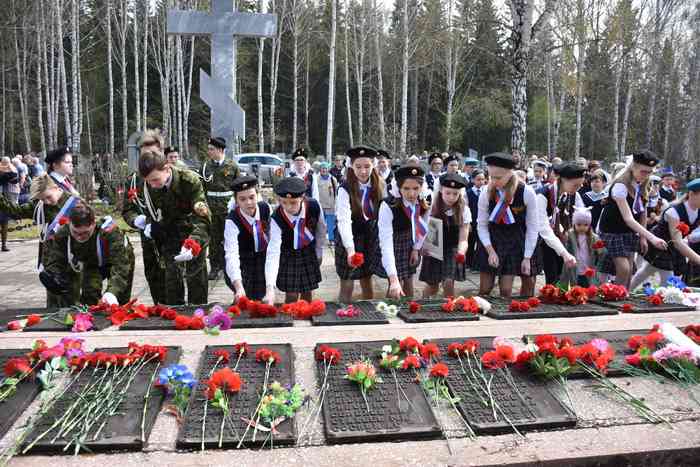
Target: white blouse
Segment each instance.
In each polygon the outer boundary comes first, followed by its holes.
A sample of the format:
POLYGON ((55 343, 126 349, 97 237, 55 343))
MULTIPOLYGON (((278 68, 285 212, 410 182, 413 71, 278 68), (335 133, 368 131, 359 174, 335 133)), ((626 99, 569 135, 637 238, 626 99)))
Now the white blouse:
MULTIPOLYGON (((241 273, 239 247, 238 240, 238 236, 240 232, 236 223, 227 218, 225 222, 224 239, 224 244, 226 267, 226 272, 231 281, 234 282, 242 278, 241 273)), ((260 209, 256 207, 256 213, 254 217, 251 217, 241 210, 240 212, 243 218, 253 227, 255 221, 260 221, 260 209)))
MULTIPOLYGON (((382 264, 388 276, 397 276, 396 262, 394 254, 393 233, 393 211, 386 202, 382 202, 380 206, 378 218, 378 228, 380 248, 382 257, 382 264)), ((416 242, 412 245, 414 250, 420 250, 425 239, 425 236, 416 242)), ((430 210, 429 209, 421 216, 427 224, 430 210)), ((401 201, 408 208, 413 206, 402 198, 401 201)))

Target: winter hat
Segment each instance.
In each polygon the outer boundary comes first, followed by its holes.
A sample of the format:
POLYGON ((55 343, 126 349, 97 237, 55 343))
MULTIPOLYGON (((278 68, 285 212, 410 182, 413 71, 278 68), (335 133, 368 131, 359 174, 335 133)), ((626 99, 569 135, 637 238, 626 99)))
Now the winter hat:
POLYGON ((592 216, 589 208, 575 207, 575 211, 573 215, 573 224, 586 224, 590 225, 592 222, 592 216))

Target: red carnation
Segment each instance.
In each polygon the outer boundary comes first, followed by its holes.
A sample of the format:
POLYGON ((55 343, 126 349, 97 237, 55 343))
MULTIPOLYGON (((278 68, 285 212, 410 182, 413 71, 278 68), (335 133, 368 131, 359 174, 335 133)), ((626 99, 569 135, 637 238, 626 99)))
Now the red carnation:
POLYGON ((415 338, 411 337, 407 337, 399 342, 400 348, 400 350, 405 351, 412 351, 416 349, 419 345, 419 343, 415 338))
POLYGON ((633 350, 638 350, 644 343, 644 336, 630 336, 630 337, 627 341, 627 347, 628 347, 633 350))
POLYGON ((677 230, 681 233, 682 237, 686 237, 689 234, 690 230, 689 226, 685 223, 680 221, 676 227, 676 231, 677 230))
POLYGON ((234 345, 234 349, 236 354, 241 356, 249 353, 250 351, 250 346, 245 342, 239 342, 241 343, 237 343, 234 345))
POLYGON ((482 354, 481 361, 483 366, 488 369, 497 369, 505 367, 505 361, 499 357, 499 355, 494 351, 490 351, 482 354))
POLYGON ((332 347, 325 344, 321 344, 316 350, 315 357, 317 361, 324 361, 329 364, 336 364, 340 362, 342 356, 342 352, 338 349, 332 347))
POLYGON ((583 275, 588 278, 592 278, 595 277, 596 272, 594 268, 589 267, 584 271, 583 275))
POLYGON ((625 313, 631 312, 634 310, 634 306, 633 305, 629 303, 626 303, 622 305, 621 311, 625 313))
POLYGON ((202 318, 197 316, 196 316, 192 318, 191 319, 189 326, 190 324, 190 329, 195 330, 200 330, 205 328, 205 324, 202 318))
POLYGON ((537 308, 541 303, 541 301, 536 297, 532 297, 527 300, 527 304, 531 307, 529 308, 537 308))
POLYGON ((364 257, 363 253, 354 253, 350 258, 350 263, 353 268, 357 268, 361 267, 364 263, 364 257))
POLYGON ((520 302, 516 300, 512 300, 509 306, 509 311, 516 312, 520 311, 520 302))
POLYGON ((7 323, 7 329, 10 330, 20 330, 22 329, 22 325, 20 321, 14 320, 16 321, 11 321, 7 323))
POLYGON ((175 326, 177 330, 185 330, 189 329, 192 319, 189 317, 185 315, 177 315, 174 320, 175 326))
POLYGON ((41 316, 37 314, 30 314, 27 318, 27 326, 30 327, 35 325, 41 322, 41 316))
POLYGON ((221 349, 214 351, 214 356, 217 357, 217 360, 220 360, 221 363, 228 363, 230 359, 230 354, 228 351, 221 349))
POLYGON ((548 344, 556 346, 558 345, 558 341, 557 337, 550 334, 542 334, 544 335, 539 335, 535 337, 535 344, 540 348, 545 346, 548 344))
POLYGON ((468 340, 464 342, 463 347, 463 351, 467 353, 476 353, 480 345, 478 341, 474 340, 468 340))
POLYGON ((232 393, 239 392, 242 386, 242 380, 239 373, 232 371, 230 368, 226 367, 213 373, 210 379, 205 382, 207 386, 207 396, 210 400, 214 398, 217 388, 225 392, 232 393))
POLYGON ((234 306, 230 306, 227 311, 228 311, 229 314, 237 317, 240 316, 241 312, 241 309, 238 307, 240 306, 232 305, 234 306))
POLYGON ((466 258, 464 254, 460 253, 456 253, 455 258, 456 263, 459 264, 464 264, 466 260, 466 258))
POLYGON ((10 378, 27 374, 31 373, 32 369, 30 363, 26 358, 22 357, 18 357, 16 358, 12 358, 7 361, 4 366, 4 373, 6 377, 10 378))
POLYGON ((257 362, 262 363, 266 363, 276 364, 280 362, 281 358, 280 354, 269 349, 265 348, 262 348, 258 350, 257 349, 255 357, 257 362))
POLYGON ((132 202, 137 198, 138 191, 137 188, 130 188, 127 193, 128 199, 131 203, 132 202))
POLYGON ((430 373, 430 377, 437 378, 445 378, 448 376, 449 372, 449 368, 443 363, 437 363, 431 368, 430 373))
POLYGON ((501 345, 496 347, 495 352, 500 358, 506 362, 512 363, 515 362, 516 357, 514 353, 514 348, 509 345, 501 345))
POLYGON ((61 216, 59 219, 58 223, 62 226, 67 224, 70 222, 68 217, 64 216, 61 216))
POLYGON ((557 358, 566 358, 570 365, 575 365, 578 355, 578 350, 574 347, 565 347, 558 352, 557 358))
POLYGON ((178 317, 176 310, 175 310, 171 308, 166 308, 161 311, 161 317, 167 320, 174 320, 178 317))
POLYGON ((529 362, 535 357, 535 353, 527 351, 523 351, 518 354, 518 355, 516 359, 516 364, 524 364, 529 362))
POLYGON ((183 247, 190 250, 191 251, 193 256, 196 257, 201 253, 202 249, 201 245, 194 239, 190 237, 190 238, 185 239, 183 243, 183 247))
POLYGON ((420 369, 421 365, 420 361, 417 357, 413 355, 408 355, 403 361, 402 368, 405 370, 412 368, 415 369, 420 369))
POLYGON ((627 355, 625 358, 627 364, 634 366, 640 366, 642 361, 640 355, 638 354, 634 354, 632 355, 627 355))
POLYGON ((656 294, 649 296, 647 300, 650 304, 655 305, 657 306, 662 304, 663 303, 663 299, 660 294, 656 294))
POLYGON ((433 357, 438 359, 440 356, 440 351, 437 345, 433 343, 427 343, 422 346, 421 351, 421 355, 424 359, 429 360, 433 357))
POLYGON ((664 335, 655 331, 648 334, 644 337, 645 344, 652 350, 655 350, 658 344, 664 340, 664 335))
POLYGON ((448 345, 447 354, 452 357, 457 358, 460 356, 463 351, 463 346, 461 343, 455 342, 456 343, 451 343, 448 345))
POLYGON ((247 310, 249 306, 251 301, 245 296, 243 296, 238 299, 238 306, 239 306, 241 310, 247 310))
POLYGON ((590 299, 595 298, 598 293, 598 287, 594 285, 591 285, 586 289, 588 297, 590 299))
POLYGON ((595 249, 601 249, 605 247, 605 242, 601 240, 598 240, 592 244, 592 248, 595 249))
POLYGON ((422 305, 414 301, 410 301, 412 302, 409 302, 409 312, 411 313, 415 313, 419 312, 422 307, 422 305))

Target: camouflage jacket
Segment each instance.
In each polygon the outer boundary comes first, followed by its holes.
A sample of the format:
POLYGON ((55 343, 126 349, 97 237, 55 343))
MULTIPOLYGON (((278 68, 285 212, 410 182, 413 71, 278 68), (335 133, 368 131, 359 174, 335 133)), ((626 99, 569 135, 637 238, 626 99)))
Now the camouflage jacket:
POLYGON ((49 273, 65 275, 76 269, 99 270, 101 274, 101 279, 108 279, 107 291, 117 296, 124 294, 131 285, 130 275, 134 265, 134 256, 132 247, 127 237, 116 224, 112 217, 108 216, 97 221, 97 226, 91 237, 84 243, 77 242, 70 236, 70 228, 66 225, 61 227, 53 238, 46 243, 46 249, 44 257, 44 267, 49 273), (70 241, 70 253, 68 243, 70 241))
POLYGON ((146 200, 143 189, 147 189, 154 214, 161 213, 160 226, 167 231, 171 240, 179 244, 190 236, 204 246, 209 240, 208 230, 211 221, 209 209, 202 184, 198 175, 191 171, 172 168, 172 178, 168 187, 161 189, 147 188, 143 179, 134 174, 132 178, 136 188, 135 198, 130 199, 129 190, 125 190, 122 215, 127 223, 133 227, 135 218, 142 214, 146 215, 150 222, 155 222, 150 211, 146 206, 146 200))
POLYGON ((232 183, 240 174, 240 170, 235 161, 229 160, 224 160, 220 165, 208 159, 203 165, 200 173, 209 205, 213 213, 218 214, 226 214, 228 202, 232 195, 231 190, 232 183))

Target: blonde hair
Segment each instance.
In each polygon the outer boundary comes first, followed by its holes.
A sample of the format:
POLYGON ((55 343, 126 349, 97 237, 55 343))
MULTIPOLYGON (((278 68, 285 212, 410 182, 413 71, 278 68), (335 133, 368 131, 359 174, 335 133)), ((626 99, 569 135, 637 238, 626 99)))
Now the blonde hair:
POLYGON ((48 174, 45 173, 41 175, 32 179, 30 191, 30 197, 32 200, 36 200, 40 198, 47 190, 58 187, 54 181, 48 174))
POLYGON ((140 149, 145 146, 149 146, 156 145, 161 151, 164 146, 164 140, 159 130, 155 129, 146 129, 140 139, 138 144, 140 149))
MULTIPOLYGON (((613 185, 617 183, 621 183, 624 184, 628 192, 628 196, 634 196, 635 191, 636 191, 633 171, 636 163, 632 163, 623 170, 618 173, 609 184, 609 188, 612 189, 613 185)), ((641 184, 640 189, 643 204, 646 205, 649 198, 649 194, 651 186, 650 176, 641 184)))

